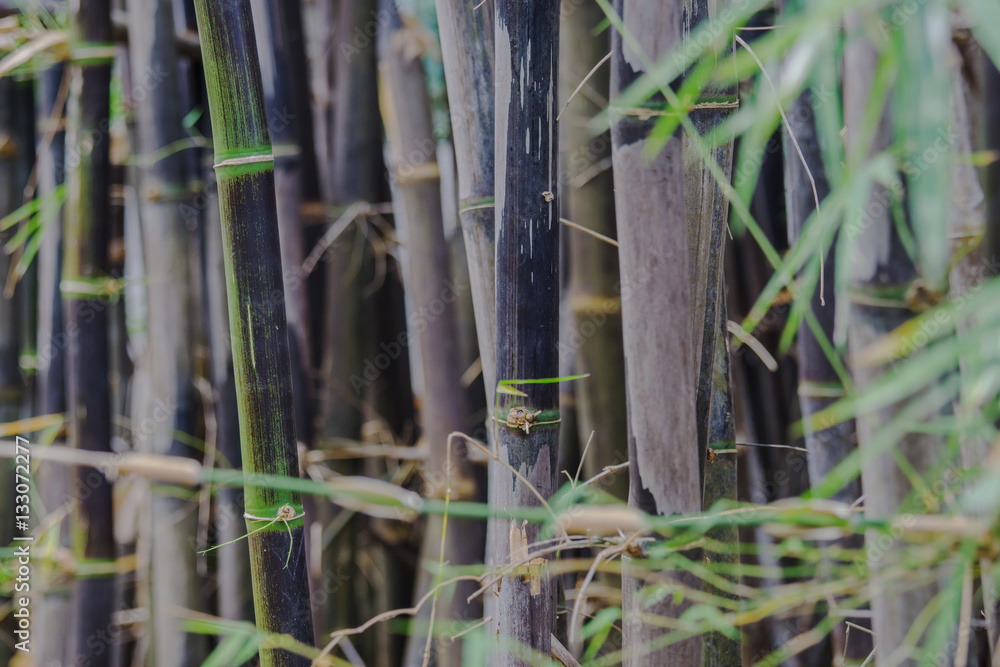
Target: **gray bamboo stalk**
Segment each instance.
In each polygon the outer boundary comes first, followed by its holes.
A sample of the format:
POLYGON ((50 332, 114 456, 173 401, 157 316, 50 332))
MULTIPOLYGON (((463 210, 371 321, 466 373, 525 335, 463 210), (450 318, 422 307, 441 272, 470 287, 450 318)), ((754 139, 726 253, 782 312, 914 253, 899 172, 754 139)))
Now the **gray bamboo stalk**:
MULTIPOLYGON (((627 461, 627 424, 625 398, 625 376, 619 280, 618 253, 616 247, 571 229, 568 240, 570 274, 568 291, 572 318, 572 332, 563 344, 576 354, 578 373, 589 373, 590 377, 576 385, 579 449, 587 451, 584 461, 584 477, 591 477, 607 466, 627 461)), ((588 125, 592 118, 603 111, 601 101, 609 96, 610 68, 605 62, 563 111, 560 124, 565 143, 561 157, 566 186, 563 211, 569 220, 610 238, 616 236, 610 133, 594 136, 588 125)), ((563 103, 584 78, 610 51, 610 39, 607 30, 595 35, 595 30, 606 16, 594 1, 562 0, 564 8, 560 42, 561 96, 563 103)), ((608 478, 603 490, 624 500, 628 493, 628 477, 620 474, 608 478)))
MULTIPOLYGON (((558 373, 559 249, 557 142, 558 3, 552 1, 533 3, 498 0, 496 8, 495 41, 496 111, 496 246, 497 380, 554 379, 558 373)), ((558 384, 519 385, 526 397, 497 394, 496 448, 499 459, 515 468, 544 498, 555 492, 559 426, 558 384), (529 415, 538 425, 530 429, 529 415)), ((524 665, 524 650, 531 649, 549 656, 555 623, 556 581, 527 569, 506 577, 499 591, 494 613, 499 645, 494 664, 524 665)), ((524 560, 540 536, 539 525, 517 524, 512 518, 506 530, 495 536, 493 559, 496 565, 524 560)), ((496 509, 539 504, 527 485, 504 469, 496 469, 489 504, 496 509)))
MULTIPOLYGON (((464 0, 436 0, 443 63, 449 99, 449 108, 455 148, 458 182, 459 215, 463 233, 484 384, 487 414, 487 436, 492 439, 493 431, 490 422, 495 405, 496 374, 495 253, 494 197, 495 175, 494 39, 493 0, 476 9, 464 0)), ((493 555, 500 550, 493 543, 505 535, 505 528, 494 518, 487 522, 486 565, 493 566, 493 555)), ((483 614, 492 615, 494 599, 486 595, 483 614)), ((489 489, 494 485, 496 466, 490 465, 487 472, 489 489)))
POLYGON ((495 252, 494 213, 494 26, 491 18, 492 0, 475 10, 463 0, 437 0, 438 23, 441 37, 441 46, 449 97, 449 105, 458 169, 459 211, 465 242, 488 408, 493 411, 496 380, 495 252))
MULTIPOLYGON (((157 454, 191 456, 193 450, 175 438, 175 432, 194 432, 190 315, 192 309, 187 228, 181 204, 189 200, 185 154, 168 148, 186 137, 182 124, 181 93, 174 30, 173 6, 169 0, 136 0, 129 5, 129 53, 132 73, 162 72, 162 80, 134 83, 133 89, 147 94, 135 96, 137 151, 141 162, 138 189, 146 284, 149 391, 142 420, 133 426, 135 448, 157 454)), ((193 498, 175 494, 152 494, 150 533, 153 562, 151 576, 153 651, 159 665, 193 665, 207 655, 207 637, 183 632, 178 616, 170 612, 170 607, 200 608, 201 589, 196 562, 197 513, 193 509, 193 498)))
MULTIPOLYGON (((702 510, 702 490, 695 407, 696 381, 691 321, 691 280, 681 138, 675 135, 651 162, 643 156, 644 141, 656 119, 627 114, 612 107, 612 153, 616 193, 629 422, 630 505, 654 514, 690 513, 702 510)), ((668 598, 653 607, 643 609, 639 597, 642 586, 630 559, 623 561, 624 664, 631 665, 701 665, 703 656, 700 636, 653 651, 648 644, 662 635, 662 630, 641 621, 643 613, 676 617, 684 610, 668 598)), ((682 35, 682 3, 641 0, 618 0, 614 7, 646 56, 655 61, 679 45, 682 35)), ((639 55, 617 32, 613 36, 611 87, 613 99, 644 71, 639 55)), ((675 575, 688 585, 697 586, 698 582, 686 574, 675 575)))
MULTIPOLYGON (((862 392, 885 371, 885 367, 854 363, 854 355, 911 318, 915 302, 905 295, 919 293, 920 275, 902 244, 892 218, 891 195, 882 185, 875 184, 863 218, 848 222, 840 233, 850 235, 854 250, 851 265, 851 291, 856 295, 880 294, 879 305, 855 302, 851 304, 848 338, 852 374, 857 392, 862 392), (895 303, 891 303, 890 294, 895 294, 895 303)), ((898 563, 896 551, 879 549, 878 558, 869 558, 869 578, 879 592, 872 601, 873 629, 877 638, 876 660, 880 664, 889 662, 889 656, 903 644, 917 616, 933 599, 939 588, 936 583, 915 587, 885 586, 882 571, 898 563)), ((871 63, 877 56, 873 42, 863 38, 848 43, 844 56, 843 102, 848 154, 862 157, 874 151, 884 150, 893 143, 893 129, 887 115, 882 117, 870 145, 858 145, 874 75, 871 63)), ((900 512, 924 510, 919 506, 906 506, 903 501, 911 494, 912 487, 889 451, 862 466, 862 484, 865 490, 865 513, 868 518, 889 520, 900 512)), ((941 435, 927 433, 907 433, 895 446, 919 475, 931 469, 946 446, 941 435)), ((903 406, 894 405, 859 415, 856 421, 859 445, 862 452, 880 430, 903 406)), ((851 13, 844 22, 848 33, 860 29, 863 21, 871 20, 871 14, 851 13)), ((916 659, 908 659, 898 664, 917 665, 916 659)))
MULTIPOLYGON (((66 408, 65 346, 62 338, 65 318, 59 286, 61 276, 63 215, 60 207, 44 237, 38 253, 39 294, 37 344, 36 412, 41 415, 65 413, 66 408)), ((60 99, 60 92, 68 84, 66 67, 56 64, 39 75, 36 91, 38 150, 38 198, 52 197, 57 187, 64 182, 64 158, 65 152, 64 109, 54 118, 55 128, 49 124, 60 99), (47 148, 41 143, 50 136, 47 148)), ((72 608, 65 581, 61 581, 53 568, 38 568, 44 578, 39 584, 46 589, 36 601, 39 655, 42 664, 64 659, 69 650, 70 634, 56 630, 70 625, 72 608)), ((36 475, 37 484, 45 507, 51 509, 62 506, 66 489, 72 487, 72 470, 63 466, 41 465, 36 475)), ((69 547, 68 522, 62 521, 59 529, 61 546, 69 547)))
MULTIPOLYGON (((442 499, 449 488, 452 500, 476 500, 481 496, 464 446, 452 448, 449 458, 449 433, 464 429, 467 413, 461 379, 463 371, 456 318, 457 291, 450 278, 448 249, 444 234, 440 176, 424 69, 419 58, 412 58, 403 50, 404 25, 393 0, 383 0, 380 7, 385 21, 378 34, 381 108, 386 133, 388 163, 396 217, 407 253, 405 285, 419 318, 418 337, 423 368, 425 398, 421 406, 422 439, 429 445, 429 455, 424 472, 425 496, 442 499)), ((443 533, 443 517, 431 517, 424 530, 415 598, 422 597, 433 583, 431 564, 438 562, 444 538, 444 561, 459 566, 482 562, 485 543, 485 522, 450 518, 446 537, 443 533)), ((447 633, 450 623, 479 617, 480 605, 465 602, 476 587, 463 586, 448 595, 437 607, 447 633)), ((461 665, 460 642, 435 642, 437 665, 461 665)), ((414 633, 407 643, 405 664, 419 664, 426 640, 422 633, 414 633)), ((429 610, 417 616, 418 621, 429 615, 429 610)))

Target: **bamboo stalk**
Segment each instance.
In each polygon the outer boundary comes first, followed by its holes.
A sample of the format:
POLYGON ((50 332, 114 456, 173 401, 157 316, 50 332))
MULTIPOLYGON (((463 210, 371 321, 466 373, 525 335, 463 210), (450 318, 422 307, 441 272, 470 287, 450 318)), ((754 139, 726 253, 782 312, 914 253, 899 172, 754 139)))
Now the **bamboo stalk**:
MULTIPOLYGON (((804 317, 797 331, 798 397, 803 423, 807 424, 804 437, 810 485, 816 488, 840 462, 857 448, 855 422, 849 420, 824 428, 813 428, 812 416, 836 402, 844 390, 843 383, 804 317)), ((807 87, 786 110, 787 124, 784 129, 784 182, 789 245, 796 243, 804 231, 806 222, 828 196, 830 191, 817 126, 816 113, 811 89, 807 87)), ((823 279, 813 292, 808 306, 827 340, 833 340, 837 296, 831 286, 836 284, 836 255, 832 245, 823 262, 823 279)), ((843 655, 864 661, 872 650, 871 636, 863 632, 855 632, 848 643, 846 623, 841 622, 831 631, 829 640, 816 644, 804 658, 814 660, 829 659, 828 655, 843 655)), ((862 496, 861 479, 853 479, 833 496, 837 500, 851 505, 862 496)), ((844 548, 861 548, 864 542, 859 537, 840 541, 844 548)), ((826 605, 818 609, 811 622, 814 627, 826 605)))
MULTIPOLYGON (((591 376, 576 386, 579 445, 580 452, 587 451, 584 461, 584 476, 590 478, 606 467, 627 460, 627 428, 620 292, 617 288, 620 280, 617 249, 611 245, 571 230, 568 237, 569 263, 569 298, 572 315, 572 334, 563 343, 563 353, 576 352, 577 372, 591 376)), ((616 237, 610 133, 594 136, 587 124, 603 110, 599 101, 609 95, 610 67, 605 63, 598 66, 610 51, 610 38, 607 32, 594 33, 606 16, 594 1, 580 3, 564 0, 560 61, 564 74, 560 82, 563 109, 560 123, 565 143, 561 158, 567 187, 563 208, 568 219, 593 231, 612 238, 616 237), (588 83, 566 106, 566 100, 588 74, 593 71, 588 83)), ((624 474, 609 477, 602 489, 624 500, 628 494, 628 478, 624 474)))
MULTIPOLYGON (((719 288, 720 297, 716 302, 721 315, 713 318, 717 325, 717 339, 714 350, 713 382, 708 423, 707 441, 715 454, 710 458, 706 455, 703 507, 708 510, 717 502, 724 499, 732 502, 737 500, 737 460, 735 440, 735 425, 727 329, 726 304, 723 284, 719 288)), ((703 641, 703 664, 707 667, 727 667, 741 664, 741 640, 732 640, 717 632, 705 634, 703 641)), ((713 562, 735 566, 739 564, 739 556, 735 547, 739 544, 739 531, 736 525, 722 525, 711 531, 708 536, 721 542, 734 545, 733 552, 726 554, 713 553, 707 557, 713 562)), ((724 591, 709 589, 713 594, 727 596, 724 591)), ((738 582, 740 577, 729 577, 738 582)))
MULTIPOLYGON (((65 349, 62 339, 65 316, 59 285, 61 276, 63 215, 60 207, 42 241, 38 254, 39 290, 35 409, 38 415, 61 414, 66 412, 66 384, 65 349)), ((36 87, 36 95, 39 179, 37 193, 39 198, 54 197, 56 188, 64 182, 65 130, 65 100, 63 96, 68 87, 67 68, 59 63, 40 74, 36 87)), ((38 641, 40 663, 45 664, 64 659, 70 650, 70 634, 55 630, 70 625, 72 606, 65 581, 60 581, 51 568, 40 569, 43 594, 35 601, 40 634, 38 641)), ((60 466, 40 465, 37 471, 36 479, 44 507, 50 510, 61 505, 65 488, 71 488, 72 472, 60 466)), ((69 548, 68 521, 63 520, 58 528, 61 547, 69 548)))
MULTIPOLYGON (((612 155, 615 180, 626 370, 629 404, 630 505, 655 514, 699 512, 702 502, 695 404, 696 381, 691 321, 692 308, 681 139, 675 135, 651 162, 642 155, 644 141, 655 121, 612 109, 612 155)), ((654 61, 670 52, 682 40, 682 3, 656 3, 639 0, 618 0, 614 6, 635 44, 614 33, 611 66, 612 97, 618 96, 644 69, 637 48, 654 61)), ((677 617, 684 608, 667 599, 647 609, 640 604, 641 581, 631 576, 631 559, 623 560, 624 665, 701 665, 702 656, 701 638, 695 637, 655 651, 646 646, 663 631, 642 622, 640 615, 646 613, 677 617)), ((697 587, 697 580, 683 581, 697 587)))
MULTIPOLYGON (((108 141, 95 143, 91 151, 82 150, 84 143, 101 131, 101 124, 109 118, 112 53, 105 54, 71 65, 66 140, 81 160, 66 176, 67 188, 62 276, 68 343, 66 353, 69 441, 72 446, 86 451, 111 452, 111 433, 107 306, 99 295, 68 289, 64 285, 108 278, 108 234, 110 170, 108 141)), ((115 560, 111 485, 98 470, 81 468, 77 472, 77 484, 91 492, 81 496, 73 516, 72 544, 78 566, 105 565, 115 560)), ((94 665, 110 665, 112 652, 93 638, 111 630, 115 580, 112 574, 100 574, 77 579, 74 597, 75 624, 72 654, 94 665)), ((70 15, 70 38, 73 51, 108 49, 110 39, 110 6, 106 0, 82 0, 70 15)))
POLYGON ((301 277, 300 267, 305 257, 303 222, 301 213, 307 178, 315 183, 315 154, 310 141, 303 140, 300 124, 309 119, 308 107, 302 105, 299 93, 304 77, 304 53, 301 41, 301 16, 299 0, 267 0, 255 15, 255 27, 261 60, 267 65, 261 70, 269 75, 264 82, 265 100, 269 114, 272 145, 275 155, 274 167, 286 310, 289 333, 296 428, 298 439, 310 448, 313 440, 313 409, 309 334, 310 328, 308 293, 301 277))
MULTIPOLYGON (((449 487, 451 500, 483 498, 464 447, 453 447, 449 454, 449 433, 465 429, 467 412, 461 378, 463 372, 456 317, 457 290, 451 280, 447 245, 444 234, 440 178, 425 73, 420 59, 409 57, 402 49, 405 27, 393 0, 383 0, 381 8, 385 21, 378 34, 380 101, 388 146, 387 151, 394 207, 407 253, 406 287, 420 321, 418 336, 423 371, 424 397, 420 413, 423 440, 430 446, 424 472, 425 495, 443 499, 449 487)), ((424 530, 415 598, 419 599, 432 586, 432 572, 427 566, 442 559, 456 567, 483 561, 485 540, 485 522, 450 519, 445 535, 443 517, 431 517, 424 530)), ((471 604, 465 601, 476 589, 472 582, 466 582, 439 603, 438 612, 447 628, 450 622, 480 617, 479 597, 471 604)), ((437 665, 461 665, 461 644, 441 641, 434 644, 437 665)), ((424 651, 425 637, 414 633, 408 640, 405 664, 417 664, 424 651)), ((418 621, 429 619, 430 607, 416 616, 418 621)))
MULTIPOLYGON (((902 244, 890 205, 878 206, 875 202, 890 202, 893 195, 881 185, 875 184, 861 220, 849 218, 843 231, 853 243, 851 289, 856 293, 874 290, 903 294, 920 284, 920 274, 902 244)), ((893 126, 887 113, 879 122, 871 142, 859 143, 865 127, 865 114, 874 79, 872 63, 877 56, 874 44, 867 38, 851 42, 845 47, 843 97, 849 164, 857 164, 873 152, 886 149, 899 138, 892 135, 902 129, 893 126)), ((873 625, 877 643, 876 660, 881 664, 889 661, 889 656, 906 642, 908 632, 918 615, 934 598, 939 589, 937 583, 903 590, 882 587, 872 601, 873 625)), ((852 375, 858 392, 863 392, 886 368, 853 363, 856 353, 913 317, 912 300, 900 297, 897 304, 880 306, 851 303, 848 335, 852 375)), ((880 518, 891 517, 902 511, 925 511, 918 497, 916 504, 904 504, 913 489, 890 451, 863 465, 861 476, 865 490, 865 517, 880 518)), ((897 450, 921 476, 933 468, 946 444, 940 435, 928 433, 908 433, 897 443, 897 450)), ((861 414, 856 420, 859 446, 863 452, 873 437, 903 406, 899 404, 861 414)), ((879 586, 881 569, 899 561, 895 551, 878 549, 879 557, 869 561, 869 576, 873 585, 879 586)), ((844 24, 848 33, 857 29, 864 23, 878 19, 873 14, 851 13, 844 24)), ((921 76, 920 71, 900 71, 899 77, 921 76)), ((915 18, 913 27, 920 29, 924 19, 915 18)), ((909 659, 899 664, 915 665, 917 660, 909 659)))
MULTIPOLYGON (((197 0, 196 8, 212 118, 226 266, 227 287, 241 432, 244 471, 295 477, 298 471, 289 350, 284 306, 271 149, 249 0, 206 1, 197 0)), ((259 629, 275 633, 286 633, 307 644, 313 643, 300 499, 296 493, 246 485, 245 492, 256 618, 259 629)), ((262 665, 305 665, 307 660, 278 648, 261 648, 262 665)))
MULTIPOLYGON (((497 380, 553 379, 558 374, 559 248, 557 150, 557 94, 559 6, 556 2, 525 3, 499 0, 496 7, 495 41, 496 111, 496 248, 497 380)), ((519 385, 525 396, 497 395, 496 447, 499 460, 512 466, 545 498, 556 490, 559 421, 558 383, 519 385), (529 414, 539 424, 533 428, 524 422, 529 414)), ((523 647, 549 655, 555 623, 556 581, 539 575, 513 576, 503 581, 496 603, 497 634, 501 642, 495 664, 524 665, 523 647)), ((513 563, 539 538, 539 525, 518 525, 510 519, 509 529, 495 536, 493 563, 513 563)), ((489 504, 495 508, 538 505, 539 501, 526 484, 503 468, 496 471, 489 504)))
MULTIPOLYGON (((174 35, 174 10, 170 0, 137 0, 129 5, 129 58, 135 77, 154 71, 163 72, 163 80, 152 86, 136 79, 132 87, 147 94, 135 96, 136 134, 139 159, 139 208, 146 281, 149 396, 141 411, 142 418, 133 429, 134 446, 141 451, 193 457, 194 451, 174 435, 194 433, 194 397, 191 347, 194 303, 192 291, 188 233, 182 204, 188 202, 187 153, 171 149, 184 138, 181 84, 174 35)), ((207 637, 183 632, 180 619, 168 608, 200 608, 201 590, 196 561, 197 513, 193 511, 195 498, 189 491, 154 493, 151 500, 150 543, 153 564, 151 570, 153 649, 159 665, 180 665, 203 659, 208 652, 207 637)))
POLYGON ((494 357, 496 346, 495 288, 494 173, 494 26, 491 17, 492 1, 476 9, 461 0, 437 0, 438 23, 441 36, 441 46, 449 97, 449 106, 458 169, 459 211, 465 243, 488 409, 493 411, 496 383, 496 365, 494 357))
MULTIPOLYGON (((218 450, 236 469, 240 468, 242 459, 239 418, 228 312, 225 264, 217 182, 213 171, 206 174, 206 208, 204 221, 206 242, 206 298, 209 316, 207 324, 211 356, 211 378, 215 400, 216 439, 218 450)), ((249 555, 244 548, 223 548, 216 552, 219 587, 219 616, 234 620, 254 620, 253 592, 247 589, 246 582, 251 580, 249 555)), ((240 520, 245 507, 242 489, 227 487, 218 490, 215 518, 218 543, 223 544, 243 538, 246 533, 246 524, 240 520)), ((212 156, 208 151, 206 170, 211 170, 212 156)))
MULTIPOLYGON (((496 373, 495 254, 494 194, 495 182, 494 28, 492 0, 477 8, 462 0, 437 0, 436 4, 457 168, 459 213, 464 239, 485 393, 488 425, 495 406, 496 373)), ((493 544, 507 533, 496 518, 487 522, 486 565, 494 566, 493 555, 503 551, 493 544)), ((488 466, 488 489, 495 484, 496 466, 488 466)), ((493 596, 485 596, 484 615, 492 615, 493 596)), ((492 425, 486 428, 488 439, 493 437, 492 425)))
MULTIPOLYGON (((332 105, 335 109, 328 139, 332 178, 325 191, 334 203, 348 206, 358 201, 375 202, 379 200, 383 171, 381 155, 382 145, 378 113, 375 43, 373 39, 359 40, 358 35, 365 35, 377 10, 375 0, 366 0, 359 2, 340 2, 333 9, 337 39, 322 46, 332 51, 334 87, 332 105)), ((321 383, 319 392, 319 411, 323 437, 360 439, 363 418, 361 407, 366 381, 363 346, 367 324, 362 315, 362 292, 364 284, 355 260, 359 230, 346 234, 325 252, 321 383)), ((321 636, 336 629, 358 625, 367 618, 363 604, 354 602, 360 598, 361 583, 338 586, 327 596, 317 598, 316 633, 321 636)), ((313 577, 336 583, 346 570, 355 568, 359 528, 356 520, 337 533, 337 539, 328 543, 324 534, 321 566, 314 566, 313 577)), ((316 530, 322 535, 322 526, 329 526, 341 510, 328 505, 317 518, 316 530)), ((351 475, 361 468, 352 463, 340 463, 333 467, 338 472, 351 475)), ((367 655, 367 645, 359 649, 367 655)))

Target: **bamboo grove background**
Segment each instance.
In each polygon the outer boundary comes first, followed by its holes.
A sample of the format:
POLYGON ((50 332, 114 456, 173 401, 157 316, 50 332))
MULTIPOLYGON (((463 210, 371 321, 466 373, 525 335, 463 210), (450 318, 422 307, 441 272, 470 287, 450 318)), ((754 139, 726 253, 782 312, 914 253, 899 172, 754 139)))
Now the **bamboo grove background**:
POLYGON ((31 653, 18 650, 16 547, 0 547, 0 664, 27 665, 705 665, 1000 665, 1000 344, 1000 166, 1000 5, 988 0, 298 0, 0 0, 0 545, 13 544, 15 435, 32 442, 31 653))

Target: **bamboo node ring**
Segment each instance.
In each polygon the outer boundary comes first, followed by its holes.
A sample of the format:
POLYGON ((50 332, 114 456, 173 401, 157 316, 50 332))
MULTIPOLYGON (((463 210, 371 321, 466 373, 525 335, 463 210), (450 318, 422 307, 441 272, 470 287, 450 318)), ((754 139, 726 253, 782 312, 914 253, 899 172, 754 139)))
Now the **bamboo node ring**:
POLYGON ((270 162, 274 163, 274 156, 271 152, 265 154, 261 154, 241 156, 225 159, 213 165, 213 169, 217 169, 221 167, 237 166, 241 165, 270 162))

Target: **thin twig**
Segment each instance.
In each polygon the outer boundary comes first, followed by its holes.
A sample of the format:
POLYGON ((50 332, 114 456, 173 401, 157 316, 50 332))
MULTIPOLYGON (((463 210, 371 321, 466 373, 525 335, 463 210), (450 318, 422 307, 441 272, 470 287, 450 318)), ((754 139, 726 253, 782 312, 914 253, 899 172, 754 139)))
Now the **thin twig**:
POLYGON ((556 121, 560 120, 561 116, 570 103, 583 87, 602 65, 608 61, 611 57, 613 52, 609 52, 597 63, 583 79, 569 97, 557 116, 556 121))
POLYGON ((771 373, 777 371, 778 365, 776 361, 760 341, 756 339, 753 335, 747 332, 736 322, 730 320, 726 323, 728 331, 743 343, 747 345, 761 360, 771 373))
POLYGON ((568 220, 564 218, 560 218, 559 223, 585 233, 598 239, 615 247, 619 247, 619 243, 615 240, 581 225, 568 220))
POLYGON ((417 604, 412 607, 390 610, 374 616, 363 624, 357 627, 335 631, 330 634, 332 639, 323 649, 318 656, 317 660, 329 654, 337 645, 342 637, 360 634, 377 623, 403 615, 415 616, 422 606, 443 587, 462 581, 481 581, 480 576, 470 575, 459 575, 436 585, 418 600, 417 604))

